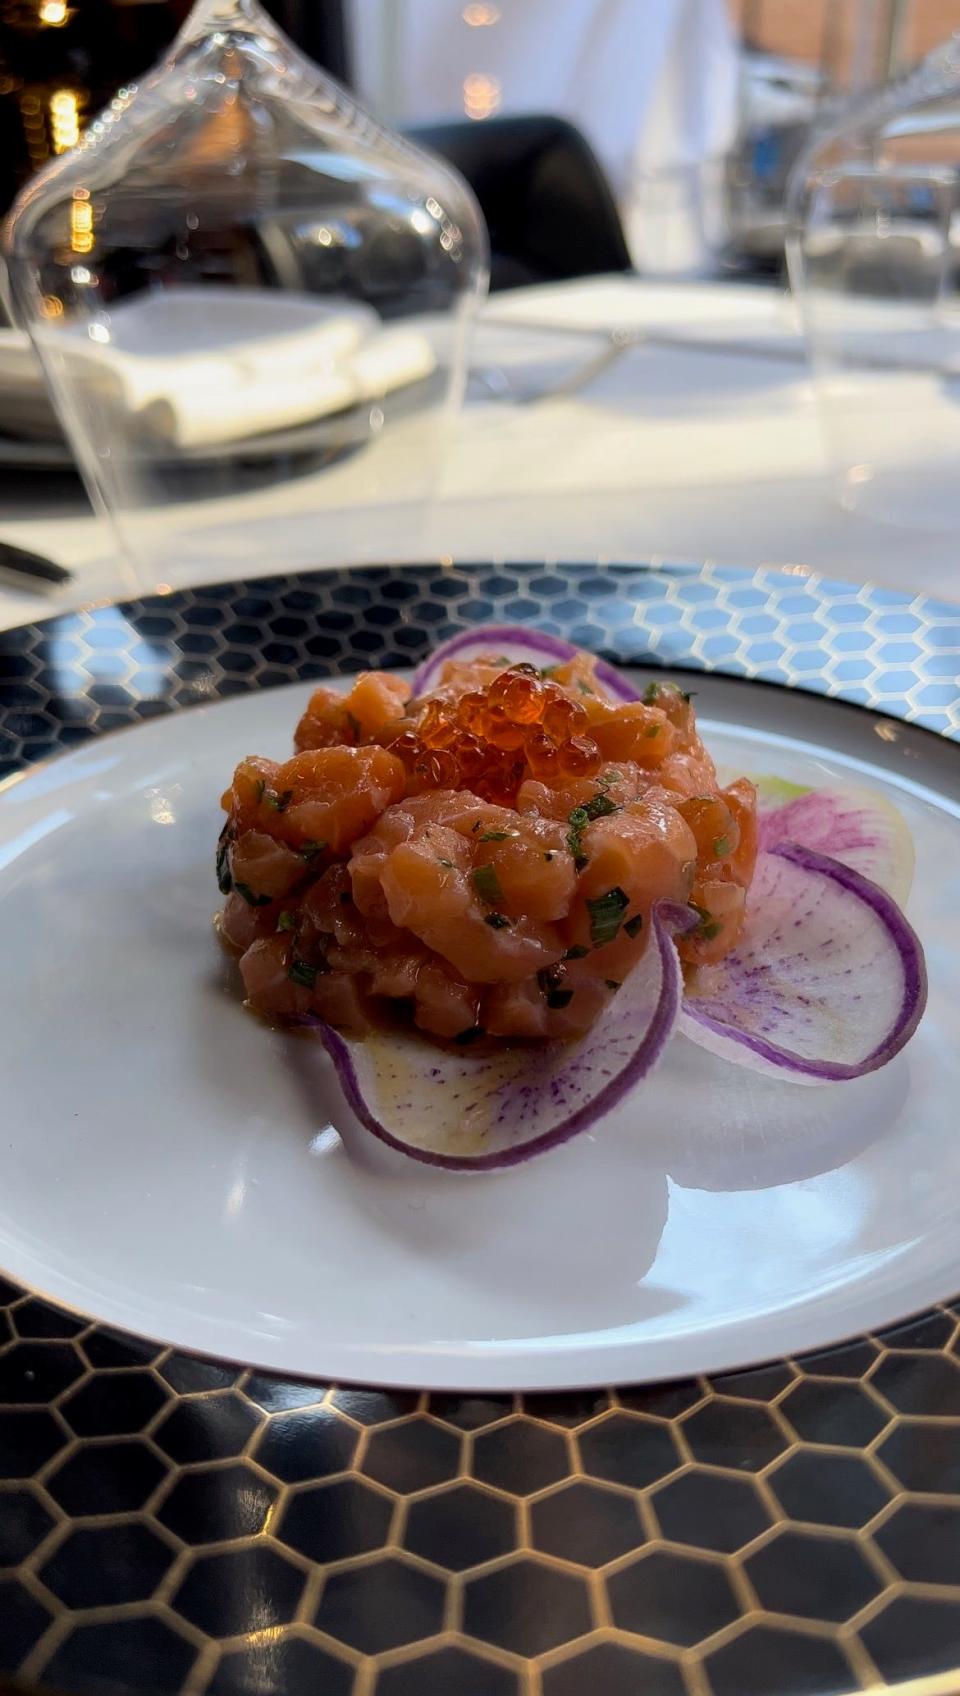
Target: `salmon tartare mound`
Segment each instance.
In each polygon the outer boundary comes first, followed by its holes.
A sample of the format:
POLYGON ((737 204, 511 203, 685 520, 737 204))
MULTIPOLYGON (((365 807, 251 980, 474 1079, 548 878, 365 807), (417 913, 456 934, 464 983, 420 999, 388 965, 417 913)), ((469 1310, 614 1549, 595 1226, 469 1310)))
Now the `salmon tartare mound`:
POLYGON ((237 956, 249 1007, 273 1022, 315 1018, 353 1035, 403 1021, 445 1044, 578 1039, 592 1026, 647 949, 655 904, 676 902, 692 909, 697 923, 676 941, 687 970, 720 963, 741 938, 757 854, 757 793, 747 778, 722 786, 698 732, 692 698, 673 683, 655 680, 636 701, 617 698, 587 652, 542 668, 493 653, 445 661, 429 691, 417 696, 394 673, 361 673, 347 693, 318 687, 295 730, 293 757, 281 762, 250 755, 241 761, 221 802, 227 815, 217 851, 218 882, 226 900, 219 922, 221 938, 237 956))

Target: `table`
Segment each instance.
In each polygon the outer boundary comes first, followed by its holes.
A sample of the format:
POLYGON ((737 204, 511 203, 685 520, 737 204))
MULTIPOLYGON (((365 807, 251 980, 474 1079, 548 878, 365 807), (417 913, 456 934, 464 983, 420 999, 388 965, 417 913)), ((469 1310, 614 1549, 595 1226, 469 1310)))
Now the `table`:
MULTIPOLYGON (((607 557, 798 565, 852 580, 907 586, 948 597, 957 596, 957 555, 951 538, 882 525, 838 509, 824 464, 814 405, 790 302, 774 288, 750 284, 686 285, 673 288, 619 276, 517 291, 490 300, 473 361, 521 382, 524 362, 547 358, 561 376, 601 346, 596 333, 617 325, 656 338, 630 350, 583 389, 529 405, 478 397, 477 384, 438 471, 433 502, 408 499, 411 474, 421 458, 416 430, 399 431, 387 466, 374 478, 366 455, 279 490, 258 527, 224 512, 221 543, 197 574, 221 582, 240 570, 284 569, 374 559, 607 557)), ((20 473, 0 475, 0 535, 77 567, 77 583, 59 599, 0 590, 0 628, 66 606, 130 591, 109 540, 73 483, 20 473)))
MULTIPOLYGON (((846 1696, 922 1677, 913 1696, 956 1696, 960 1659, 960 1304, 949 1302, 914 1320, 800 1359, 674 1384, 533 1396, 410 1395, 276 1379, 110 1332, 0 1283, 0 1667, 56 1691, 302 1696, 582 1696, 846 1696)), ((613 654, 710 668, 708 644, 724 637, 723 668, 844 694, 960 738, 960 691, 939 660, 960 650, 960 608, 915 595, 775 572, 567 565, 379 568, 358 580, 337 570, 169 593, 146 602, 80 611, 44 628, 0 634, 0 746, 7 771, 156 712, 356 665, 355 636, 380 628, 376 659, 418 655, 485 604, 501 619, 518 598, 547 621, 571 600, 613 654), (868 631, 868 664, 858 683, 836 677, 851 626, 868 631), (899 674, 884 658, 885 643, 897 647, 899 674)))

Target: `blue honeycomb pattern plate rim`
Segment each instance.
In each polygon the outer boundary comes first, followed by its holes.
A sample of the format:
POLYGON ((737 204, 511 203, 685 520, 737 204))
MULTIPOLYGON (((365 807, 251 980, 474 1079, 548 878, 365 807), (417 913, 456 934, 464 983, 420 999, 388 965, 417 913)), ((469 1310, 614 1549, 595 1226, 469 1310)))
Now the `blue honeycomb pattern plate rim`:
MULTIPOLYGON (((300 1383, 178 1353, 67 1314, 0 1279, 0 1671, 55 1691, 354 1696, 637 1696, 841 1696, 928 1675, 960 1676, 960 1305, 947 1304, 880 1334, 745 1372, 655 1386, 521 1397, 420 1395, 300 1383)), ((563 563, 386 566, 269 577, 81 611, 0 634, 0 777, 106 732, 197 703, 367 666, 408 666, 444 636, 489 619, 533 622, 628 662, 718 671, 844 698, 960 740, 960 606, 793 572, 563 563)))

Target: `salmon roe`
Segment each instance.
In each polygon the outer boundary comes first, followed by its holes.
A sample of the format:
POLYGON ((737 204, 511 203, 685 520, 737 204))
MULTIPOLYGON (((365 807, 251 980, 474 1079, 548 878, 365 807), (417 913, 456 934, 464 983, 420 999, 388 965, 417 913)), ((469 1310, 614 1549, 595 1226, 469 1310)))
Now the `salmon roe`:
POLYGON ((719 961, 740 936, 757 849, 756 791, 746 778, 723 787, 698 734, 691 699, 672 683, 651 683, 638 701, 615 700, 597 677, 593 656, 579 652, 571 661, 541 670, 495 656, 446 664, 433 691, 417 700, 393 673, 361 673, 347 693, 318 687, 295 730, 295 755, 283 763, 252 756, 241 762, 222 801, 227 815, 217 854, 218 882, 227 899, 219 923, 223 940, 238 956, 248 1003, 275 1021, 313 1015, 353 1032, 401 1018, 443 1042, 574 1038, 588 1029, 645 950, 652 907, 659 899, 690 904, 697 923, 678 946, 688 970, 719 961))

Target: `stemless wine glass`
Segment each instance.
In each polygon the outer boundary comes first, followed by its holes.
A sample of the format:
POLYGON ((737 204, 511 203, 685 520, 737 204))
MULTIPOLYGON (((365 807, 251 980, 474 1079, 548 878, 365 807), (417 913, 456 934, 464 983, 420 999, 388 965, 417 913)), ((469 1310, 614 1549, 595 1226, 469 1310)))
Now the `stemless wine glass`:
POLYGON ((94 503, 112 519, 139 586, 314 562, 322 515, 346 508, 358 514, 350 551, 364 558, 363 520, 378 502, 422 503, 428 495, 451 415, 461 396, 470 318, 486 282, 486 240, 479 212, 465 183, 445 164, 383 128, 298 51, 254 0, 200 0, 166 57, 138 88, 122 89, 74 150, 48 167, 20 194, 7 223, 6 244, 12 312, 29 331, 94 503))
POLYGON ((853 101, 814 137, 797 163, 788 192, 790 274, 806 331, 826 444, 843 504, 871 516, 921 530, 955 532, 960 521, 960 257, 957 203, 960 178, 960 38, 957 34, 901 79, 853 101))

